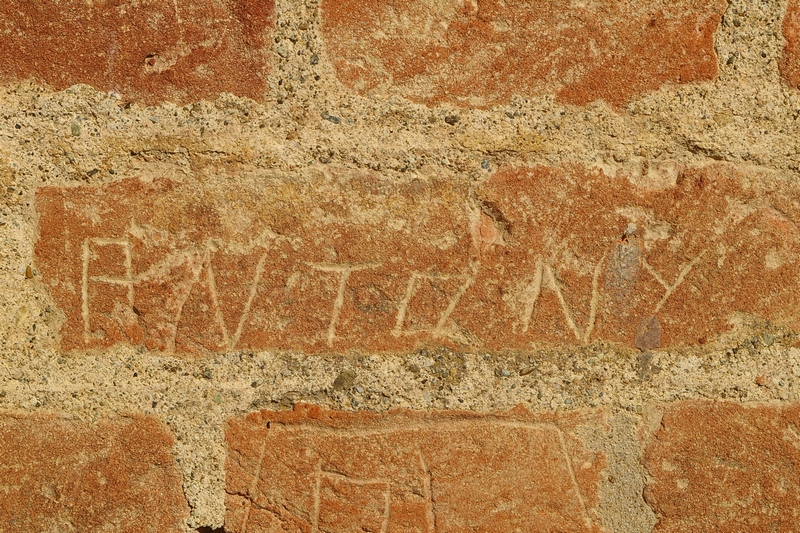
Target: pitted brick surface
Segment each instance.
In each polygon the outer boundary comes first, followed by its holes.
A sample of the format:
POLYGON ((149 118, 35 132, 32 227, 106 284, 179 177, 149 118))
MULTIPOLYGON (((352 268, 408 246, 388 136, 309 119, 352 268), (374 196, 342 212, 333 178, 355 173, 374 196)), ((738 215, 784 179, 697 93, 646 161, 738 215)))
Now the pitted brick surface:
POLYGON ((181 486, 181 478, 172 452, 173 436, 155 419, 140 416, 105 420, 95 424, 49 416, 26 416, 5 414, 0 416, 0 533, 40 533, 46 531, 60 531, 146 533, 180 532, 189 512, 181 486))
POLYGON ((673 181, 646 188, 621 176, 611 177, 600 171, 567 165, 559 167, 504 168, 479 189, 479 195, 497 214, 495 224, 503 233, 503 242, 482 255, 481 268, 453 319, 493 348, 524 346, 532 341, 578 345, 598 338, 645 350, 662 347, 700 345, 729 330, 737 315, 748 314, 792 325, 797 324, 795 281, 800 258, 800 235, 795 224, 800 214, 789 183, 753 184, 745 173, 724 165, 678 170, 673 181), (493 301, 495 313, 479 311, 489 309, 493 301))
POLYGON ((395 1, 325 0, 322 4, 322 31, 339 80, 349 87, 363 93, 393 91, 416 101, 432 104, 443 102, 482 107, 509 102, 513 95, 525 97, 555 93, 561 102, 579 105, 601 99, 620 107, 640 93, 658 88, 666 83, 682 83, 713 78, 718 73, 713 38, 727 3, 719 0, 664 2, 582 2, 551 0, 545 2, 436 0, 395 1))
POLYGON ((398 411, 382 414, 327 411, 314 406, 298 405, 293 412, 259 412, 231 422, 228 428, 227 529, 233 533, 278 531, 343 533, 353 531, 396 532, 471 531, 502 532, 515 531, 570 532, 601 531, 596 511, 599 474, 605 465, 604 455, 588 450, 574 432, 579 425, 603 425, 601 413, 535 416, 522 409, 485 416, 455 411, 426 413, 398 411))
POLYGON ((466 188, 437 179, 415 179, 397 185, 375 173, 342 173, 338 176, 303 182, 289 178, 272 180, 270 184, 236 185, 215 193, 196 183, 180 184, 169 180, 141 181, 134 178, 99 188, 40 189, 38 199, 41 235, 39 250, 42 272, 69 318, 62 331, 62 348, 111 346, 121 341, 169 352, 200 354, 236 349, 286 348, 313 352, 348 349, 403 349, 447 326, 448 307, 469 282, 471 239, 467 231, 466 188))
POLYGON ((797 480, 800 460, 800 409, 797 405, 775 406, 744 406, 729 402, 680 402, 667 407, 658 430, 654 434, 645 453, 644 464, 652 478, 643 495, 659 516, 655 531, 659 533, 686 531, 701 532, 735 532, 793 531, 800 519, 800 485, 797 480))
POLYGON ((215 99, 222 91, 263 101, 266 88, 266 76, 271 69, 270 38, 274 6, 273 0, 206 0, 187 2, 167 0, 123 1, 119 0, 88 2, 80 0, 30 2, 23 0, 8 0, 0 8, 0 80, 24 80, 30 78, 59 90, 80 83, 91 85, 98 89, 121 93, 124 98, 152 104, 165 100, 181 103, 203 99, 215 99))

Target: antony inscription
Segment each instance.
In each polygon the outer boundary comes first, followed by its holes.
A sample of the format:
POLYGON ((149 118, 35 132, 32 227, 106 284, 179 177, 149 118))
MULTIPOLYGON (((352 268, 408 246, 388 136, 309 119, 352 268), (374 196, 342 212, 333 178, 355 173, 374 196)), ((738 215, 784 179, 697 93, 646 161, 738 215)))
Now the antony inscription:
POLYGON ((601 340, 643 349, 704 343, 728 330, 737 316, 751 315, 796 327, 799 235, 796 223, 800 210, 788 184, 769 185, 721 165, 682 171, 672 183, 654 189, 596 169, 569 166, 502 169, 475 189, 456 180, 422 176, 395 180, 374 172, 342 172, 300 179, 285 176, 216 184, 130 178, 102 186, 42 187, 35 195, 40 227, 35 256, 40 273, 66 318, 61 331, 62 349, 82 349, 128 343, 166 352, 197 355, 239 349, 295 349, 306 351, 408 351, 423 342, 445 342, 488 349, 527 348, 538 345, 579 345, 601 340))

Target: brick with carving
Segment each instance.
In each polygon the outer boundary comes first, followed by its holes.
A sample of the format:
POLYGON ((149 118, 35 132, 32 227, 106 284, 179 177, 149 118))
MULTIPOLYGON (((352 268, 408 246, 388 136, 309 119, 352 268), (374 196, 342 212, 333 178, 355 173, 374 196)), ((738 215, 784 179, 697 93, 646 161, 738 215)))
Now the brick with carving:
POLYGON ((478 187, 434 173, 397 179, 377 173, 338 169, 313 177, 271 176, 268 187, 257 181, 141 179, 129 178, 102 186, 42 187, 35 196, 40 225, 35 262, 55 302, 67 317, 61 328, 61 347, 68 350, 106 347, 126 343, 168 353, 199 355, 242 349, 288 349, 315 352, 407 352, 427 343, 445 343, 456 347, 500 350, 585 345, 599 340, 642 350, 709 343, 741 322, 767 320, 789 328, 798 328, 800 239, 796 185, 767 179, 751 181, 749 175, 727 164, 677 170, 664 182, 615 175, 573 164, 550 167, 503 167, 478 187))
POLYGON ((713 39, 726 6, 723 0, 656 2, 636 2, 632 0, 604 2, 493 0, 412 0, 325 0, 322 4, 322 33, 340 82, 361 93, 395 93, 429 105, 447 102, 465 106, 485 107, 509 102, 514 95, 525 97, 553 94, 562 102, 581 106, 601 98, 618 108, 645 91, 655 90, 667 83, 683 83, 711 79, 718 73, 713 39))
POLYGON ((226 529, 233 533, 280 531, 342 533, 356 531, 411 533, 444 531, 523 532, 602 532, 597 512, 600 473, 606 465, 604 454, 591 450, 577 434, 584 427, 603 428, 602 413, 534 415, 523 409, 485 415, 453 411, 429 413, 398 411, 383 414, 328 411, 315 406, 299 405, 292 412, 257 412, 228 423, 227 500, 226 529))

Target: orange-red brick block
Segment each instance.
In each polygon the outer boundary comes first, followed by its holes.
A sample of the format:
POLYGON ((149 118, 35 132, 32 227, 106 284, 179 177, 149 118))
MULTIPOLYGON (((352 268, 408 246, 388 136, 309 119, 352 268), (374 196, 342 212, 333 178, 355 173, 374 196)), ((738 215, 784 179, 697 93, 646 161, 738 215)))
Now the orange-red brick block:
POLYGON ((35 533, 58 531, 141 533, 180 533, 189 511, 182 489, 182 481, 172 451, 173 438, 166 428, 154 419, 142 417, 119 417, 94 424, 51 416, 0 415, 0 532, 35 533))
POLYGON ((270 51, 274 4, 273 0, 194 1, 148 0, 142 2, 65 0, 7 0, 0 4, 0 81, 31 79, 59 90, 81 82, 101 90, 120 92, 125 98, 153 104, 167 99, 180 104, 201 99, 215 99, 222 91, 263 101, 266 88, 266 77, 271 68, 270 51))
POLYGON ((277 531, 347 533, 355 531, 396 532, 467 531, 498 532, 528 531, 549 532, 600 532, 597 510, 600 473, 607 464, 603 455, 588 448, 575 431, 582 425, 602 425, 601 414, 533 415, 522 409, 483 416, 461 412, 420 412, 398 411, 383 414, 328 411, 313 406, 299 405, 291 412, 259 412, 228 423, 227 501, 226 531, 233 533, 256 533, 277 531))
POLYGON ((787 83, 793 87, 800 88, 800 1, 796 0, 789 0, 783 24, 783 33, 786 43, 780 65, 780 69, 783 76, 787 83))
POLYGON ((322 4, 322 33, 340 82, 361 93, 395 93, 425 104, 447 102, 459 105, 483 107, 509 102, 513 95, 525 97, 554 93, 561 102, 579 105, 601 99, 620 107, 642 92, 657 89, 667 83, 683 83, 713 78, 718 73, 713 38, 727 4, 724 0, 684 0, 654 3, 629 0, 610 2, 487 0, 324 0, 322 4))
POLYGON ((644 493, 646 501, 652 506, 659 519, 655 529, 656 533, 683 532, 755 532, 795 530, 800 519, 800 409, 797 405, 770 405, 747 406, 726 402, 696 401, 675 404, 666 408, 659 428, 651 438, 645 454, 644 463, 651 480, 644 493))
POLYGON ((744 320, 765 319, 794 329, 800 325, 800 241, 797 187, 789 182, 752 181, 747 173, 726 164, 681 170, 673 182, 650 184, 574 164, 551 167, 504 167, 478 188, 434 176, 397 182, 374 172, 334 170, 329 177, 306 181, 275 176, 268 187, 231 181, 212 187, 200 179, 180 183, 165 179, 126 179, 103 186, 43 187, 36 193, 39 235, 35 250, 37 270, 64 316, 60 341, 64 350, 99 348, 125 343, 168 353, 202 355, 235 350, 287 349, 307 352, 407 352, 427 342, 490 350, 575 346, 601 341, 643 350, 706 344, 744 320))

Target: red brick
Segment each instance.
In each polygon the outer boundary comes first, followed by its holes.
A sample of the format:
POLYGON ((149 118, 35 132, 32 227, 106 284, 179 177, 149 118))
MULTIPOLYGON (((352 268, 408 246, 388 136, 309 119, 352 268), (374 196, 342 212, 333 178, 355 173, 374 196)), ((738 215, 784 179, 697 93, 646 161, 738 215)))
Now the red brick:
POLYGON ((780 65, 781 72, 786 81, 792 86, 800 89, 800 1, 796 0, 789 0, 785 17, 783 23, 783 33, 786 43, 780 65))
POLYGON ((446 179, 426 178, 397 183, 377 173, 341 171, 320 180, 273 179, 269 188, 230 183, 215 189, 196 181, 127 179, 100 187, 40 188, 35 197, 40 220, 35 265, 66 319, 61 329, 61 347, 65 350, 106 347, 123 342, 172 353, 199 355, 237 349, 290 349, 308 352, 407 351, 429 342, 493 349, 526 349, 533 345, 574 346, 600 340, 643 349, 703 344, 728 331, 735 317, 747 314, 797 328, 800 294, 795 290, 800 268, 798 186, 753 179, 731 166, 720 165, 684 170, 674 184, 653 189, 574 164, 556 167, 503 168, 476 190, 446 179))
POLYGON ((173 440, 167 429, 153 419, 144 417, 121 417, 94 424, 51 416, 6 415, 0 417, 0 532, 37 533, 48 531, 57 531, 153 533, 180 532, 189 512, 182 490, 181 477, 171 452, 173 440))
POLYGON ((551 168, 502 168, 478 193, 499 215, 497 225, 505 230, 504 245, 496 245, 484 255, 475 282, 451 317, 468 331, 476 331, 484 346, 495 348, 529 346, 532 341, 566 345, 600 339, 643 349, 701 344, 729 330, 736 313, 746 313, 796 327, 799 319, 793 310, 800 302, 795 289, 800 267, 800 233, 795 225, 800 218, 793 186, 751 183, 746 175, 726 165, 683 170, 674 185, 659 189, 639 188, 624 177, 609 177, 600 171, 571 166, 551 168))
POLYGON ((680 403, 666 408, 659 428, 650 440, 643 463, 652 477, 644 492, 645 499, 653 508, 659 518, 655 532, 744 532, 795 531, 800 517, 800 406, 746 406, 725 402, 696 401, 680 403))
POLYGON ((713 78, 718 73, 713 38, 727 4, 724 0, 657 2, 577 2, 566 0, 527 2, 520 0, 450 0, 443 2, 432 0, 324 0, 322 7, 322 32, 340 82, 361 93, 389 91, 429 105, 442 102, 481 107, 508 102, 514 94, 525 97, 554 93, 561 102, 580 105, 600 99, 620 107, 640 93, 658 88, 667 83, 682 83, 713 78))
POLYGON ((266 76, 270 70, 271 29, 273 24, 273 0, 202 0, 190 2, 175 2, 171 0, 146 0, 132 4, 121 0, 105 0, 89 2, 82 0, 44 0, 33 2, 25 0, 5 0, 0 7, 0 79, 8 81, 32 78, 59 90, 78 83, 89 84, 101 90, 120 92, 127 98, 151 104, 166 100, 182 103, 203 99, 215 99, 222 91, 263 101, 266 88, 266 76))
POLYGON ((601 414, 533 415, 521 408, 509 412, 481 415, 459 412, 428 412, 394 411, 383 414, 328 411, 314 406, 298 405, 293 412, 259 412, 231 421, 228 426, 227 499, 226 531, 233 533, 279 531, 344 533, 354 531, 394 532, 463 531, 500 532, 556 532, 601 531, 597 514, 599 478, 606 463, 603 454, 589 450, 575 433, 579 426, 603 424, 601 414))
POLYGON ((122 341, 170 352, 201 354, 239 348, 259 349, 267 347, 313 351, 336 349, 406 349, 433 329, 466 279, 471 243, 464 203, 466 190, 442 180, 415 180, 398 186, 374 173, 344 174, 339 178, 301 183, 294 179, 275 180, 270 187, 234 185, 220 192, 205 191, 198 182, 180 184, 167 180, 143 181, 133 178, 102 187, 44 188, 37 191, 40 236, 37 246, 37 263, 58 304, 68 317, 61 331, 63 348, 104 347, 122 341), (416 288, 403 323, 398 327, 398 309, 415 272, 430 274, 414 281, 416 288))

